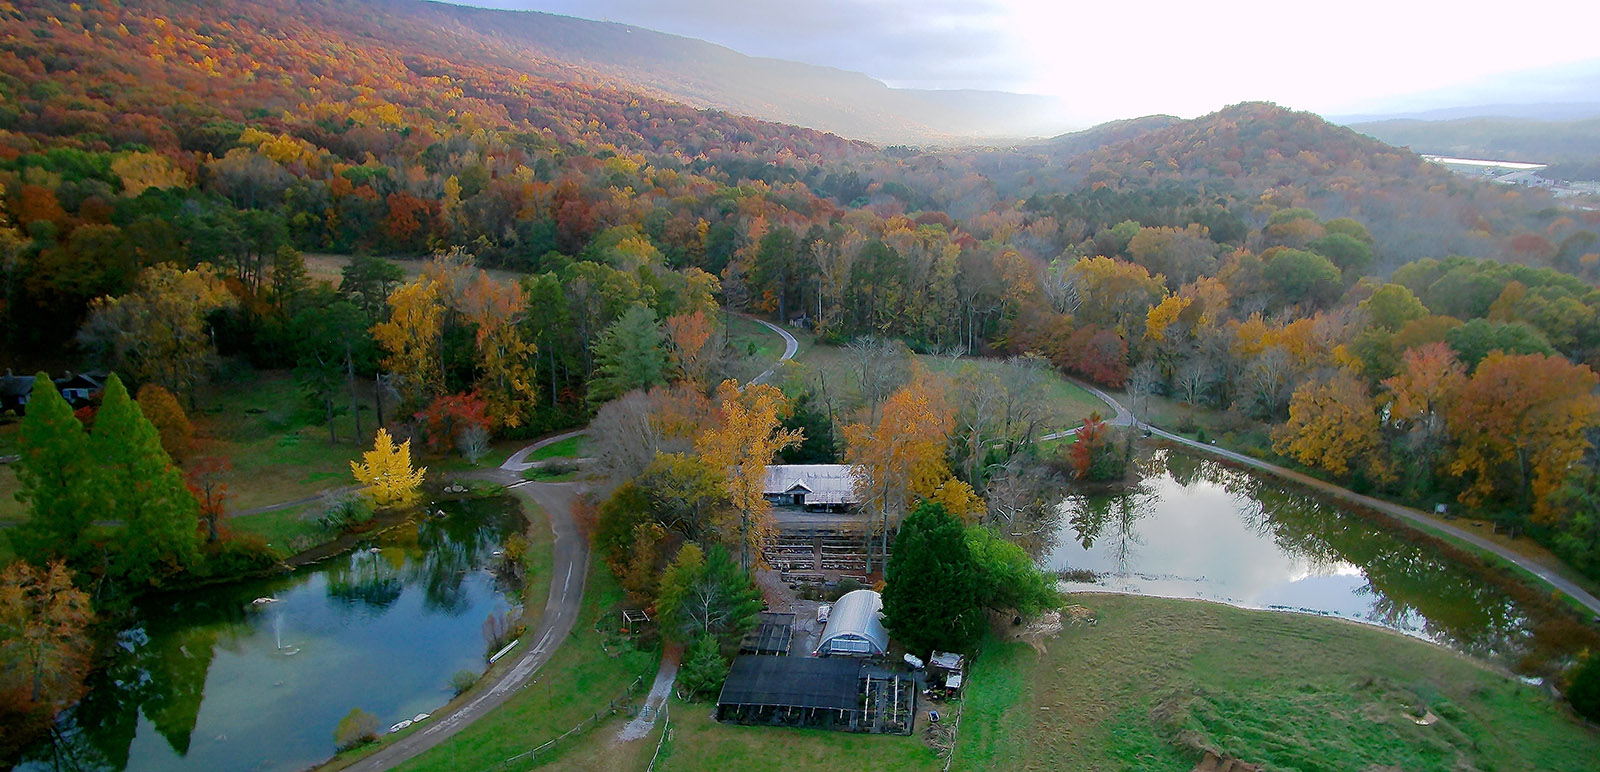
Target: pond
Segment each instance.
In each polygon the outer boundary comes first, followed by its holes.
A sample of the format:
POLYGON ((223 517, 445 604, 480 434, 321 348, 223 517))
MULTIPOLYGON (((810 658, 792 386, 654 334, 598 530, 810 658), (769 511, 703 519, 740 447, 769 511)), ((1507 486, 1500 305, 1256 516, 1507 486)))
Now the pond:
POLYGON ((462 669, 478 674, 485 670, 485 623, 490 613, 504 613, 514 601, 505 582, 492 571, 501 543, 524 524, 515 500, 504 497, 432 504, 431 512, 386 531, 348 553, 285 575, 143 599, 133 621, 117 638, 105 667, 90 678, 88 695, 59 721, 59 740, 35 751, 19 769, 190 770, 288 772, 319 763, 335 753, 333 731, 339 720, 357 706, 377 716, 382 728, 440 707, 451 698, 450 677, 462 669))
POLYGON ((1428 546, 1399 537, 1400 526, 1387 526, 1289 488, 1275 479, 1173 450, 1159 450, 1139 460, 1143 478, 1135 489, 1117 494, 1071 495, 1057 507, 1058 517, 1040 558, 1048 569, 1093 571, 1094 581, 1064 581, 1063 588, 1214 600, 1250 608, 1287 610, 1339 617, 1385 627, 1442 644, 1476 657, 1526 667, 1522 659, 1534 649, 1564 649, 1567 642, 1539 638, 1571 634, 1570 620, 1549 626, 1484 575, 1428 546))

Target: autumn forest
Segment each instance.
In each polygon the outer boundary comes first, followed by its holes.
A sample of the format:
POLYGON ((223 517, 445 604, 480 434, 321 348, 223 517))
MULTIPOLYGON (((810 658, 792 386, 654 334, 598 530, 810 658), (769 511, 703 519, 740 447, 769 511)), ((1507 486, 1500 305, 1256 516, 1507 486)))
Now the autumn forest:
MULTIPOLYGON (((818 346, 880 346, 880 356, 1004 358, 1109 389, 1151 423, 1166 409, 1183 432, 1376 496, 1431 511, 1438 505, 1529 537, 1593 581, 1600 574, 1600 212, 1530 189, 1479 183, 1312 115, 1264 103, 1241 103, 1192 120, 1148 119, 1005 148, 884 147, 670 101, 523 54, 514 39, 453 22, 446 11, 399 1, 0 0, 0 361, 15 372, 110 371, 119 378, 96 409, 78 410, 87 449, 162 445, 188 476, 130 456, 116 474, 158 477, 183 504, 182 534, 158 535, 160 559, 96 562, 106 539, 24 525, 11 543, 23 559, 64 561, 99 598, 274 562, 226 533, 203 464, 155 433, 223 388, 247 388, 256 373, 285 373, 335 441, 370 446, 373 431, 387 425, 420 456, 479 455, 495 440, 535 438, 591 424, 592 444, 612 425, 645 417, 681 443, 610 469, 616 482, 637 477, 600 511, 595 547, 631 591, 665 592, 658 561, 660 535, 631 518, 716 470, 684 454, 740 470, 742 451, 812 463, 874 463, 893 427, 924 427, 927 453, 882 517, 926 499, 972 522, 1004 495, 1007 453, 972 433, 972 383, 952 383, 921 370, 837 413, 826 382, 800 376, 740 393, 731 384, 752 374, 729 340, 737 313, 807 330, 818 346), (131 389, 154 431, 134 421, 131 389)), ((768 534, 756 478, 730 493, 716 527, 740 530, 683 572, 748 568, 768 534)), ((77 608, 63 576, 43 568, 29 581, 77 608)), ((679 538, 696 540, 712 525, 679 512, 679 538)), ((1093 433, 1076 468, 1090 469, 1093 433)))

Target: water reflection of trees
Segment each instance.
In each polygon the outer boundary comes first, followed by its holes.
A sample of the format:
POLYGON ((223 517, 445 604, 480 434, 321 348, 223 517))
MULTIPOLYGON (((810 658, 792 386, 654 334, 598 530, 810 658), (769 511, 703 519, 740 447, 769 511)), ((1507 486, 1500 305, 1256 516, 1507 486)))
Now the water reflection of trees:
POLYGON ((1379 524, 1322 502, 1309 495, 1286 489, 1277 480, 1176 453, 1164 453, 1168 469, 1181 465, 1187 477, 1216 485, 1234 496, 1237 511, 1244 524, 1288 554, 1325 573, 1340 564, 1359 566, 1367 582, 1357 592, 1371 600, 1367 621, 1403 630, 1412 630, 1480 657, 1519 650, 1527 634, 1527 621, 1512 600, 1491 583, 1426 546, 1416 544, 1384 531, 1379 524))
POLYGON ((327 596, 348 604, 361 604, 372 610, 379 611, 385 610, 399 599, 406 587, 400 573, 406 559, 402 550, 391 549, 377 551, 361 550, 351 554, 327 573, 327 596))
POLYGON ((308 577, 293 577, 217 587, 195 592, 145 599, 138 613, 146 624, 122 632, 104 655, 102 667, 90 676, 87 695, 60 718, 51 742, 33 750, 25 760, 31 767, 56 770, 119 770, 126 767, 141 713, 177 755, 187 754, 198 717, 209 670, 218 646, 248 630, 249 600, 262 595, 273 595, 308 577))
POLYGON ((501 546, 520 520, 514 516, 515 503, 508 499, 479 499, 450 503, 441 507, 446 516, 422 519, 414 533, 421 555, 407 567, 407 579, 423 587, 425 608, 454 616, 462 613, 469 607, 466 578, 471 572, 483 568, 491 562, 493 552, 501 546))
MULTIPOLYGON (((280 577, 215 586, 184 593, 146 597, 137 613, 142 625, 125 631, 104 655, 103 666, 90 676, 87 695, 59 719, 51 741, 31 750, 24 758, 24 769, 75 770, 120 770, 126 767, 142 713, 177 756, 187 755, 216 649, 233 649, 256 633, 251 616, 279 613, 272 605, 253 607, 254 598, 278 596, 312 579, 315 570, 280 577)), ((390 607, 409 581, 423 585, 426 607, 455 614, 465 610, 465 577, 471 570, 487 564, 493 551, 520 521, 510 499, 488 499, 445 505, 446 517, 425 519, 414 529, 397 529, 385 535, 381 553, 361 551, 330 562, 326 570, 330 598, 379 609, 390 607)))
POLYGON ((1115 567, 1114 573, 1127 574, 1139 547, 1145 544, 1137 529, 1138 521, 1154 512, 1159 499, 1153 487, 1148 484, 1148 476, 1144 475, 1146 480, 1129 490, 1113 494, 1085 495, 1071 497, 1063 504, 1076 541, 1084 550, 1092 549, 1097 540, 1110 545, 1107 551, 1115 567))

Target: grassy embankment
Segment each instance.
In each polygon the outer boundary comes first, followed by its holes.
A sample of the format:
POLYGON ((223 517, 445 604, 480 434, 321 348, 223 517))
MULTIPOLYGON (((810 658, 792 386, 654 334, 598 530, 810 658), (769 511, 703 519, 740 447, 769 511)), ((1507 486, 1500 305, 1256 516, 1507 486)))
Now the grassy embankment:
POLYGON ((937 771, 943 764, 918 736, 870 735, 824 730, 729 725, 714 721, 710 702, 686 703, 673 697, 670 712, 672 735, 662 752, 657 769, 674 772, 714 772, 718 770, 780 769, 784 772, 827 772, 833 770, 861 770, 867 772, 937 771))
MULTIPOLYGON (((529 455, 526 460, 534 463, 551 461, 556 462, 580 459, 587 446, 587 435, 576 435, 540 448, 529 455)), ((527 469, 522 473, 523 479, 546 482, 562 482, 576 480, 584 476, 583 471, 574 464, 566 463, 553 463, 527 469)))
MULTIPOLYGON (((580 615, 573 631, 530 682, 506 703, 442 744, 397 768, 405 772, 462 771, 471 772, 489 768, 557 737, 605 707, 639 676, 645 675, 644 691, 657 662, 658 651, 641 650, 596 629, 597 623, 613 620, 624 596, 603 564, 595 560, 590 567, 580 615)), ((536 760, 523 759, 511 769, 527 769, 559 762, 567 769, 566 756, 585 759, 583 768, 602 769, 631 768, 638 752, 647 760, 654 747, 642 751, 644 741, 617 748, 614 756, 607 746, 619 723, 614 720, 595 725, 588 733, 558 744, 536 760)), ((341 755, 323 767, 324 772, 340 769, 375 750, 374 746, 341 755)), ((508 667, 513 658, 506 658, 496 668, 508 667)), ((533 645, 526 638, 521 646, 533 645)))
POLYGON ((958 741, 956 769, 1182 770, 1192 768, 1206 748, 1273 769, 1332 770, 1399 768, 1409 770, 1504 769, 1589 770, 1600 751, 1600 733, 1581 725, 1545 693, 1444 648, 1382 630, 1325 618, 1244 610, 1212 603, 1109 595, 1072 596, 1100 613, 1097 627, 1070 627, 1041 654, 1025 644, 992 644, 975 665, 958 741))

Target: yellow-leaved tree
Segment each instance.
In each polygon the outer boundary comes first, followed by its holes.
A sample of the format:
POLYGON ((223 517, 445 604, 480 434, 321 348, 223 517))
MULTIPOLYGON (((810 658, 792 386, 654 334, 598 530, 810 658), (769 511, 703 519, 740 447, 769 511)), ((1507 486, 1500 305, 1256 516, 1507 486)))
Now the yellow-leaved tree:
MULTIPOLYGON (((859 468, 856 483, 857 494, 865 509, 877 512, 880 518, 880 559, 886 562, 891 519, 897 521, 917 499, 931 497, 951 475, 945 456, 948 436, 954 425, 954 416, 942 393, 922 372, 892 396, 884 404, 881 416, 875 424, 852 424, 844 427, 843 433, 847 443, 846 459, 859 468)), ((871 567, 870 539, 873 530, 868 529, 868 571, 871 567)), ((952 489, 946 492, 948 499, 965 498, 952 489)))
POLYGON ((422 407, 443 391, 443 376, 440 350, 445 310, 439 284, 425 276, 392 291, 388 299, 391 312, 388 320, 375 325, 371 330, 374 338, 386 353, 382 365, 394 374, 406 406, 413 409, 422 407))
POLYGON ((411 505, 418 499, 426 468, 412 468, 409 439, 397 446, 384 428, 377 431, 373 450, 364 453, 362 462, 351 462, 352 471, 357 480, 365 486, 363 493, 371 498, 377 507, 399 507, 411 505))
POLYGON ((741 392, 732 380, 726 380, 717 388, 714 416, 716 422, 696 439, 696 450, 708 466, 726 472, 730 498, 738 518, 741 565, 748 568, 751 564, 751 546, 759 547, 772 533, 770 505, 763 495, 766 469, 776 452, 803 440, 801 430, 782 430, 780 423, 788 409, 787 399, 779 389, 766 384, 752 385, 741 392))

